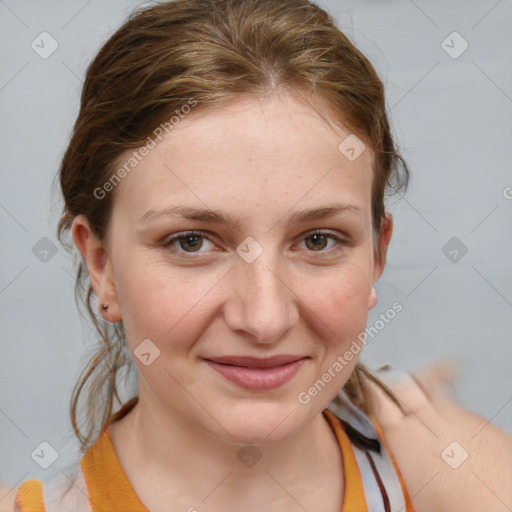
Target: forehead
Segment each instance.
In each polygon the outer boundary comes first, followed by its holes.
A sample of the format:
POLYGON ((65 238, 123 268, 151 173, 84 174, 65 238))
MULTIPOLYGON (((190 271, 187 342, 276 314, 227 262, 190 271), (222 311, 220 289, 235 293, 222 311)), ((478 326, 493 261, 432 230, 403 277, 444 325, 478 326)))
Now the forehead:
MULTIPOLYGON (((324 106, 316 101, 313 107, 300 98, 287 94, 268 98, 240 97, 219 108, 200 110, 183 116, 177 125, 157 142, 117 186, 114 210, 121 210, 133 221, 151 209, 168 208, 178 202, 194 203, 198 206, 225 210, 234 209, 238 213, 239 209, 288 207, 300 202, 299 207, 317 206, 322 202, 350 202, 369 212, 371 196, 373 153, 357 139, 359 156, 353 160, 346 152, 347 140, 352 146, 354 135, 342 125, 327 123, 316 110, 324 106)), ((118 159, 117 164, 120 168, 133 152, 129 150, 118 159)), ((324 107, 322 114, 328 114, 324 107)))

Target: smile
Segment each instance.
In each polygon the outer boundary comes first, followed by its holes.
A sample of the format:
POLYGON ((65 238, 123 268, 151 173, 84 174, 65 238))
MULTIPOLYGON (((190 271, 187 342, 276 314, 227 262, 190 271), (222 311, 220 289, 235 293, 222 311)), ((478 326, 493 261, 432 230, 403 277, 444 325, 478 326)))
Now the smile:
POLYGON ((274 389, 283 385, 294 377, 297 373, 307 357, 299 356, 288 356, 284 355, 265 359, 249 357, 224 357, 212 359, 205 359, 209 366, 215 370, 228 380, 245 389, 256 391, 274 389))

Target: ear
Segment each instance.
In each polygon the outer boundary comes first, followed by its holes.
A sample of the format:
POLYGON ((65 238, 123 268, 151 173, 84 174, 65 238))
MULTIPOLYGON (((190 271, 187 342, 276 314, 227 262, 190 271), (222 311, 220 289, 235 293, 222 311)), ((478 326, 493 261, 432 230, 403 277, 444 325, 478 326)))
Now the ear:
MULTIPOLYGON (((381 230, 379 244, 380 258, 375 251, 374 256, 373 285, 377 282, 384 270, 386 262, 387 251, 392 234, 393 228, 393 221, 392 214, 388 212, 385 212, 385 216, 381 222, 381 230)), ((375 287, 372 287, 368 302, 368 309, 373 308, 376 304, 378 299, 375 287)))
POLYGON ((98 302, 98 311, 106 320, 113 323, 121 320, 120 310, 113 278, 111 260, 108 252, 97 238, 91 229, 88 219, 84 215, 80 215, 74 218, 71 230, 72 236, 75 244, 82 256, 86 264, 92 285, 94 289, 98 302), (101 304, 108 304, 108 310, 102 310, 101 304))

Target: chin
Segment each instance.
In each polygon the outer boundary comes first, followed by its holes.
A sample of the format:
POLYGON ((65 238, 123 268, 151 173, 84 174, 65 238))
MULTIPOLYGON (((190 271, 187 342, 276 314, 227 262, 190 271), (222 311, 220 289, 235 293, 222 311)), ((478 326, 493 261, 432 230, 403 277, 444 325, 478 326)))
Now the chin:
POLYGON ((243 444, 269 445, 281 443, 292 436, 307 422, 310 410, 300 404, 284 402, 286 403, 251 403, 245 403, 230 407, 224 414, 217 416, 223 418, 219 423, 225 427, 232 437, 217 425, 216 432, 229 441, 236 444, 243 444))
POLYGON ((297 425, 289 425, 285 428, 281 428, 275 429, 275 426, 264 422, 258 424, 254 424, 245 428, 233 427, 229 430, 233 437, 223 437, 233 444, 242 446, 251 444, 249 445, 267 446, 276 445, 284 442, 288 439, 293 436, 297 428, 297 425))

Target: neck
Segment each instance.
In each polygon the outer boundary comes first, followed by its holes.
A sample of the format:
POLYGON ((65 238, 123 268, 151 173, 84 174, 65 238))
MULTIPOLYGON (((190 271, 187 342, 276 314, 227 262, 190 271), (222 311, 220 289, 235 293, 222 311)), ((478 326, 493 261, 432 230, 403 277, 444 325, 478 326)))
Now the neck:
POLYGON ((336 438, 323 414, 319 413, 298 431, 283 441, 268 445, 248 445, 214 435, 190 419, 172 411, 143 386, 139 386, 139 401, 130 413, 110 427, 109 431, 120 462, 137 494, 148 507, 150 493, 161 493, 163 488, 168 489, 168 502, 183 500, 183 504, 189 508, 192 497, 206 500, 226 504, 257 503, 261 506, 268 502, 273 504, 278 497, 306 501, 304 494, 307 487, 329 486, 328 492, 333 493, 333 488, 337 490, 340 504, 342 500, 343 481, 341 455, 336 438))

